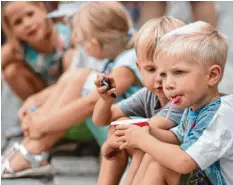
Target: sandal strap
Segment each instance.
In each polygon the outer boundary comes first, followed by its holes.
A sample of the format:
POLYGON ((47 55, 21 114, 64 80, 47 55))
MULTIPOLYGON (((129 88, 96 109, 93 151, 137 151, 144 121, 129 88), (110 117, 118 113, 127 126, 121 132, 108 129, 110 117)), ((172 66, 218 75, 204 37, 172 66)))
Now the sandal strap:
POLYGON ((14 173, 14 171, 10 166, 10 162, 11 158, 15 155, 16 152, 20 152, 29 163, 32 168, 35 168, 40 167, 42 161, 47 160, 49 156, 50 155, 46 152, 42 152, 44 153, 38 155, 34 155, 28 152, 28 151, 23 145, 18 143, 14 143, 5 153, 2 157, 2 161, 1 174, 2 174, 7 170, 8 173, 14 173))
POLYGON ((14 170, 10 167, 10 163, 9 160, 5 160, 3 164, 2 162, 2 167, 1 174, 2 174, 6 171, 9 173, 13 174, 14 172, 14 170))
POLYGON ((30 164, 31 167, 34 168, 40 167, 42 161, 46 160, 47 158, 48 160, 49 154, 45 152, 41 153, 43 154, 35 155, 31 154, 22 144, 20 144, 18 150, 19 148, 19 151, 25 158, 30 164))
POLYGON ((2 157, 2 162, 7 159, 8 160, 9 160, 14 156, 15 152, 17 152, 18 151, 19 143, 14 143, 10 148, 5 151, 2 157))
POLYGON ((1 165, 2 163, 1 174, 2 174, 7 170, 8 173, 14 173, 14 171, 10 166, 10 162, 9 162, 11 159, 15 154, 18 151, 19 143, 14 143, 8 150, 7 149, 5 153, 2 157, 2 160, 1 165))

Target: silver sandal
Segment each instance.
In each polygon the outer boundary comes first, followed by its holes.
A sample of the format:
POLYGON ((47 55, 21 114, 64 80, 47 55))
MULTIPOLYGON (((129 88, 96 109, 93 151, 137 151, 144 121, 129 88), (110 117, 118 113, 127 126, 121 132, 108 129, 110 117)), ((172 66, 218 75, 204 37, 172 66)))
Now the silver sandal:
POLYGON ((1 178, 16 178, 30 176, 30 177, 35 176, 39 176, 48 175, 52 174, 52 168, 50 164, 44 165, 46 166, 41 166, 41 163, 45 160, 47 160, 49 156, 47 152, 46 154, 45 152, 39 155, 34 155, 28 152, 28 151, 22 144, 16 143, 7 151, 6 152, 4 156, 2 156, 2 163, 1 178), (31 167, 31 168, 20 171, 15 172, 10 166, 10 162, 11 158, 18 152, 20 152, 29 163, 31 167))

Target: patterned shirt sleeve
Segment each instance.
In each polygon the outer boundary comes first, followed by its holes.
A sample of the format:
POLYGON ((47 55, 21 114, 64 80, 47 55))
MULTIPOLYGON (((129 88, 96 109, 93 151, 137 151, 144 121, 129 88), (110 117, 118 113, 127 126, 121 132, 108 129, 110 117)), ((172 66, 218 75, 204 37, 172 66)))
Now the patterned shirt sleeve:
POLYGON ((185 109, 184 113, 183 114, 179 125, 170 129, 170 131, 171 131, 175 134, 178 139, 180 143, 183 143, 184 134, 184 130, 187 119, 188 109, 185 109))

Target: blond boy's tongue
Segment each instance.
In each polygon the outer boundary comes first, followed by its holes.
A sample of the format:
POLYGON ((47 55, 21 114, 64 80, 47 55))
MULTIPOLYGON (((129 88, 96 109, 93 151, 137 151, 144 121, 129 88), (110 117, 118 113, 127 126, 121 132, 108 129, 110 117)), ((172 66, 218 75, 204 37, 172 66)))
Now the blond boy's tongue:
POLYGON ((172 103, 175 104, 179 102, 181 97, 179 96, 174 96, 170 99, 172 99, 172 103))

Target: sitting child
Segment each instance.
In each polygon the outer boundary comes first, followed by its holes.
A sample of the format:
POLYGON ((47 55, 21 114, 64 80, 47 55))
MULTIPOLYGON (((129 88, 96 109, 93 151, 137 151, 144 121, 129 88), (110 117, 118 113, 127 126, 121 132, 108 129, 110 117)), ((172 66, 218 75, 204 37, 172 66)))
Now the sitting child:
POLYGON ((232 172, 233 164, 232 159, 233 153, 232 149, 233 143, 233 132, 231 123, 233 119, 233 95, 221 97, 218 91, 218 84, 223 76, 224 68, 227 56, 228 46, 226 41, 222 35, 208 23, 200 22, 196 22, 166 34, 160 41, 156 49, 154 59, 155 64, 158 68, 159 73, 163 80, 163 89, 165 94, 169 99, 176 100, 176 108, 186 108, 180 124, 176 127, 172 128, 166 137, 174 140, 178 144, 170 144, 159 140, 148 134, 138 127, 123 125, 117 127, 116 136, 118 136, 118 142, 123 142, 120 147, 121 150, 130 147, 138 148, 153 156, 154 161, 149 164, 145 175, 140 184, 155 184, 163 185, 167 184, 172 185, 179 184, 180 180, 185 184, 192 182, 199 184, 211 184, 215 185, 224 184, 233 184, 232 172), (188 182, 184 182, 182 174, 187 174, 191 172, 188 182))
POLYGON ((51 20, 46 19, 46 8, 42 2, 21 2, 9 1, 3 3, 1 8, 2 12, 2 23, 3 29, 7 37, 7 43, 2 48, 2 69, 4 78, 18 97, 23 101, 31 95, 36 93, 43 89, 47 86, 55 83, 65 69, 69 66, 69 61, 62 60, 65 52, 71 45, 70 38, 70 29, 65 24, 53 24, 51 20))
MULTIPOLYGON (((162 79, 157 74, 156 76, 157 70, 153 63, 153 56, 157 43, 156 41, 165 34, 170 31, 185 25, 180 21, 171 17, 162 17, 157 19, 153 19, 147 22, 140 30, 137 36, 136 41, 137 65, 142 76, 145 87, 129 98, 124 100, 117 104, 113 105, 114 99, 109 95, 120 86, 115 86, 114 79, 105 75, 100 75, 95 82, 98 91, 101 97, 96 104, 93 115, 93 120, 96 125, 100 126, 109 125, 111 121, 131 116, 135 116, 149 118, 155 116, 153 119, 153 124, 150 125, 152 134, 156 132, 157 136, 157 130, 164 130, 173 127, 179 123, 183 112, 182 110, 173 109, 169 119, 165 120, 168 109, 166 105, 169 101, 165 96, 162 89, 162 79), (112 89, 108 91, 100 85, 103 78, 108 78, 112 83, 112 89)), ((98 184, 103 185, 118 184, 121 177, 128 163, 128 156, 133 156, 125 183, 126 184, 131 184, 135 173, 136 173, 144 155, 143 151, 135 151, 129 150, 118 152, 119 144, 115 143, 116 139, 113 133, 114 129, 110 126, 108 134, 108 138, 102 148, 102 155, 103 155, 99 177, 98 184), (114 158, 114 160, 108 160, 114 158), (110 174, 114 173, 114 175, 110 174)), ((145 155, 145 159, 149 157, 145 155)))

